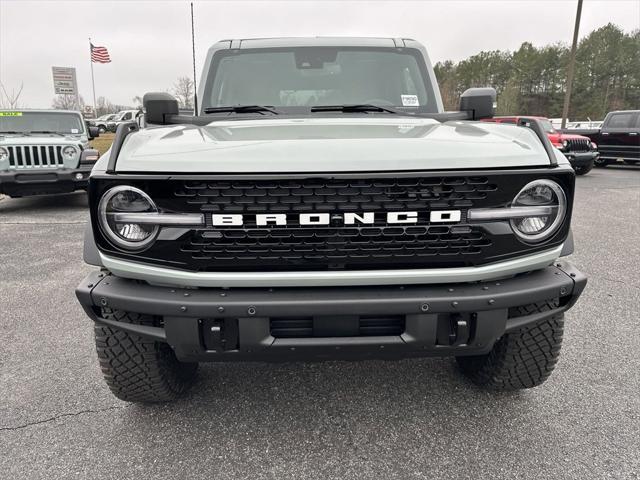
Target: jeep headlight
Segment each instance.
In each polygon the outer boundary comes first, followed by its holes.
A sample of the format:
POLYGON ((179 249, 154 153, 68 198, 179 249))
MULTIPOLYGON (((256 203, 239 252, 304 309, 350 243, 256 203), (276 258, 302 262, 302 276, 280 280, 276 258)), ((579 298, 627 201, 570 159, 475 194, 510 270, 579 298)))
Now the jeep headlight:
MULTIPOLYGON (((131 186, 118 186, 110 189, 103 195, 99 203, 98 210, 99 221, 101 229, 114 246, 127 250, 142 250, 154 242, 159 231, 159 227, 157 224, 126 222, 118 218, 118 214, 152 213, 158 213, 156 205, 146 193, 139 189, 131 186)), ((121 218, 128 215, 120 215, 121 218)))
POLYGON ((6 161, 9 157, 9 153, 8 149, 4 147, 0 147, 0 162, 2 161, 6 161))
POLYGON ((78 149, 72 145, 68 145, 64 147, 63 147, 61 151, 63 159, 66 160, 73 160, 77 157, 78 153, 78 149))
POLYGON ((515 234, 526 242, 539 242, 547 239, 557 232, 565 217, 567 206, 566 197, 562 188, 554 181, 543 179, 528 183, 517 195, 512 202, 512 207, 550 207, 550 213, 542 216, 531 216, 511 219, 510 224, 515 234))

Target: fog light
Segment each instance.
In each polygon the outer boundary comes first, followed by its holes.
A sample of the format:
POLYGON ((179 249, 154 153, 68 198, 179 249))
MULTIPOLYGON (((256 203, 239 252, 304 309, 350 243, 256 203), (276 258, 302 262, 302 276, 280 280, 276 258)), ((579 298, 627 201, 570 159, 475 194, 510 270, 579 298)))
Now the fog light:
POLYGON ((82 180, 83 178, 83 174, 81 173, 76 173, 75 175, 75 179, 78 180, 82 180))

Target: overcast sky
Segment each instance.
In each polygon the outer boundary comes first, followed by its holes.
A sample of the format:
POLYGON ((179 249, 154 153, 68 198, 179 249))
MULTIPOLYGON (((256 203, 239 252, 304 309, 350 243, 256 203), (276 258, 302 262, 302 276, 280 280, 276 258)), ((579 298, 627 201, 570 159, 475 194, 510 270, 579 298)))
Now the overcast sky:
MULTIPOLYGON (((76 67, 80 92, 87 103, 92 103, 88 37, 92 37, 94 45, 107 46, 113 63, 94 65, 96 94, 119 104, 132 104, 133 96, 170 88, 178 76, 192 75, 189 1, 50 1, 0 0, 0 80, 10 92, 23 82, 22 107, 50 107, 53 96, 51 66, 76 67)), ((194 1, 198 79, 207 48, 219 39, 284 36, 366 36, 411 37, 425 44, 434 63, 446 59, 459 60, 484 50, 515 49, 526 40, 538 46, 558 42, 571 42, 577 0, 423 1, 301 1, 237 1, 194 1)), ((581 36, 612 21, 627 31, 640 28, 640 0, 585 0, 583 9, 581 36)))

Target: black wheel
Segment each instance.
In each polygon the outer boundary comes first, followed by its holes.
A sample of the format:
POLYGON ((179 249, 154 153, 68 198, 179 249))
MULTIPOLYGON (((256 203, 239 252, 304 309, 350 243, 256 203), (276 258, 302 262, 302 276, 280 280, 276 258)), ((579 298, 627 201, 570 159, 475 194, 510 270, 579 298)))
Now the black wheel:
POLYGON ((578 166, 574 167, 574 172, 575 170, 576 175, 584 175, 588 173, 593 169, 594 165, 593 163, 589 163, 591 164, 580 166, 578 166))
MULTIPOLYGON (((549 377, 557 362, 561 347, 564 323, 563 314, 548 319, 506 334, 498 341, 487 355, 457 357, 457 361, 463 373, 476 384, 489 389, 503 391, 510 391, 534 387, 541 384, 549 377)), ((520 309, 523 315, 545 311, 556 307, 552 302, 545 302, 520 309)))
POLYGON ((103 134, 104 133, 107 131, 105 126, 100 125, 98 128, 99 132, 99 133, 103 134))
POLYGON ((610 160, 606 159, 601 158, 603 157, 599 157, 594 160, 594 165, 597 167, 606 167, 610 162, 610 160))
MULTIPOLYGON (((95 340, 100 366, 105 380, 113 394, 121 400, 133 402, 165 402, 174 400, 186 392, 194 382, 198 364, 180 362, 169 345, 140 337, 121 330, 97 323, 95 327, 95 340)), ((103 317, 124 322, 155 326, 159 323, 157 318, 134 313, 104 309, 103 317)))

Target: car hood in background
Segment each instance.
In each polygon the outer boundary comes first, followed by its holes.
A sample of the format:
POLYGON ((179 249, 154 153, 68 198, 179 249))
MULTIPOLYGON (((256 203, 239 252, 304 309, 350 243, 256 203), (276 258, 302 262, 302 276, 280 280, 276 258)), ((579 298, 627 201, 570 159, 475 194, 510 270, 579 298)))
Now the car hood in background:
POLYGON ((181 125, 145 128, 126 137, 115 168, 118 172, 181 173, 288 173, 386 171, 547 166, 549 161, 543 146, 530 129, 508 125, 473 122, 451 122, 441 123, 435 120, 403 117, 389 118, 335 118, 273 119, 216 121, 206 126, 181 125))

